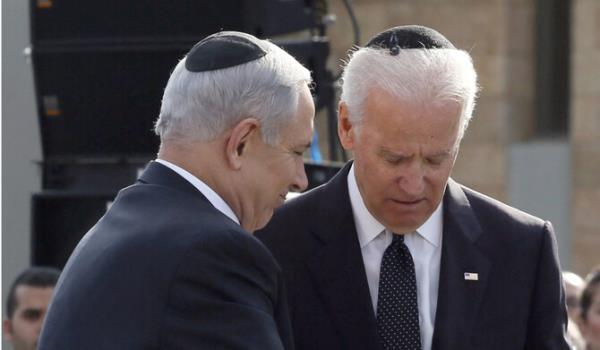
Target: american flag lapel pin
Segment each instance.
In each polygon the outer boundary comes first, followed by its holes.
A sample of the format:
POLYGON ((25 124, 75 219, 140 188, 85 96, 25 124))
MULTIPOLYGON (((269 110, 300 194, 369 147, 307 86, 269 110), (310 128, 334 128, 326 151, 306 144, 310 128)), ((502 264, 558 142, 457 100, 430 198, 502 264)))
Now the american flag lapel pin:
POLYGON ((468 281, 478 281, 478 273, 469 272, 465 272, 464 275, 464 279, 468 281))

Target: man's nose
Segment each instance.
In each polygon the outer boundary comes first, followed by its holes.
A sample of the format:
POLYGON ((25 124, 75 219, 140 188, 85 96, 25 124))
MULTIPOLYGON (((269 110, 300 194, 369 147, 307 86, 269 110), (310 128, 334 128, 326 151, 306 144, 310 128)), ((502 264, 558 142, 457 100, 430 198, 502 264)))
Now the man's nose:
POLYGON ((308 181, 303 162, 296 170, 294 182, 293 182, 291 188, 290 186, 290 191, 295 192, 301 192, 305 190, 308 186, 308 181))
POLYGON ((411 196, 417 196, 421 195, 424 191, 425 187, 425 180, 424 182, 425 173, 422 164, 418 161, 411 161, 407 166, 402 169, 402 173, 399 180, 399 185, 402 191, 411 196))

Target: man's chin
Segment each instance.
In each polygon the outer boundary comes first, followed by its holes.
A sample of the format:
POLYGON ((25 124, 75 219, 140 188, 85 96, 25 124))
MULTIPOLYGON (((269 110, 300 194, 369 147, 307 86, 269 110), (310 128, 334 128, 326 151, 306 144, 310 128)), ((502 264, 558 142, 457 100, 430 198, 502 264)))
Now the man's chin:
POLYGON ((415 231, 424 224, 425 220, 409 219, 411 220, 405 220, 401 221, 395 220, 391 220, 384 225, 393 232, 399 234, 407 234, 415 231))
POLYGON ((378 220, 386 227, 396 233, 409 233, 416 230, 426 222, 431 213, 429 214, 422 210, 387 210, 378 220))

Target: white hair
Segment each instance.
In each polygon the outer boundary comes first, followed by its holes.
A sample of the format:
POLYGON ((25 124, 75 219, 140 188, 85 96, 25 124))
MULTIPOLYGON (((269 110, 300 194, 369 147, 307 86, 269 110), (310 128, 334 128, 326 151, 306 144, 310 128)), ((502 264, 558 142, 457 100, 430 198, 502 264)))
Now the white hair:
POLYGON ((266 42, 266 55, 254 61, 228 68, 203 72, 190 72, 185 67, 185 56, 177 65, 171 75, 164 92, 160 113, 155 125, 155 133, 160 136, 161 141, 173 140, 184 141, 209 141, 222 134, 244 118, 252 117, 259 120, 262 139, 269 144, 277 143, 282 128, 296 113, 300 94, 304 87, 311 84, 310 72, 290 55, 272 43, 266 42))
POLYGON ((364 101, 373 87, 378 87, 400 99, 425 103, 436 103, 450 101, 457 101, 461 108, 461 126, 459 130, 459 140, 462 138, 472 116, 478 89, 477 76, 470 56, 466 51, 455 49, 401 49, 397 55, 390 55, 389 50, 370 48, 362 48, 351 54, 342 77, 342 90, 341 99, 347 106, 351 123, 359 126, 362 120, 364 101))

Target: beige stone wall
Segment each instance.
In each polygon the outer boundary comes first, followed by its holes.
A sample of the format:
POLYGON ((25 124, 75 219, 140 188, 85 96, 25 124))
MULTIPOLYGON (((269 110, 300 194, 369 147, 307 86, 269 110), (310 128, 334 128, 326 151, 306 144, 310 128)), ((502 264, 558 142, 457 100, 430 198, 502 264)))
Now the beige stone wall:
POLYGON ((572 66, 571 85, 571 106, 570 135, 572 154, 572 248, 573 253, 572 264, 575 271, 584 274, 590 270, 593 266, 600 263, 600 0, 573 0, 572 52, 571 57, 572 66))

